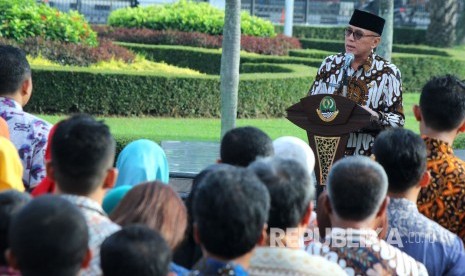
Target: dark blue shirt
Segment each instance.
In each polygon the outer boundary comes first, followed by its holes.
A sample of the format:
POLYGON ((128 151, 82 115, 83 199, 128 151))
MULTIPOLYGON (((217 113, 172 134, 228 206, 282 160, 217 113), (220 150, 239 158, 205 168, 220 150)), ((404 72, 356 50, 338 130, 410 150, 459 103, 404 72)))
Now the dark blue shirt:
POLYGON ((388 207, 389 231, 386 239, 388 243, 398 248, 425 265, 428 271, 429 275, 465 275, 465 253, 462 241, 459 237, 423 215, 419 212, 415 203, 406 199, 392 198, 388 207))

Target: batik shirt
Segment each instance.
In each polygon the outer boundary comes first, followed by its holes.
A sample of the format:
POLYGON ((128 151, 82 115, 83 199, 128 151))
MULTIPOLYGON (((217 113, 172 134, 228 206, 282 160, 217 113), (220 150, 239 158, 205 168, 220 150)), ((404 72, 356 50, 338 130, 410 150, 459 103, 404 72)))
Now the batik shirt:
POLYGON ((447 142, 427 137, 423 137, 427 147, 427 168, 431 175, 431 180, 428 186, 422 189, 418 198, 417 204, 420 212, 429 218, 437 222, 445 228, 456 234, 465 242, 465 162, 454 155, 452 147, 447 142))
POLYGON ((388 208, 388 214, 389 228, 387 236, 387 242, 398 248, 420 262, 424 264, 430 275, 465 275, 465 253, 463 244, 459 237, 423 215, 419 212, 415 203, 405 198, 391 198, 388 208))
POLYGON ((198 276, 247 276, 248 272, 241 266, 232 262, 225 262, 221 261, 211 258, 202 258, 195 266, 195 268, 187 275, 198 276))
POLYGON ((92 259, 89 268, 85 269, 81 275, 86 276, 95 276, 102 275, 100 264, 100 249, 101 245, 106 238, 121 228, 121 227, 110 220, 102 209, 101 205, 91 199, 86 197, 66 194, 61 196, 75 205, 81 210, 86 220, 89 232, 89 247, 92 253, 92 259))
MULTIPOLYGON (((349 66, 347 70, 348 81, 347 98, 351 99, 361 106, 365 106, 370 108, 378 114, 379 120, 372 125, 370 130, 362 130, 350 134, 345 153, 347 155, 371 155, 371 151, 375 138, 380 131, 388 127, 400 127, 404 125, 405 121, 402 102, 402 91, 401 74, 397 67, 375 54, 371 54, 365 63, 356 70, 349 66)), ((327 57, 322 64, 309 91, 309 95, 326 94, 333 94, 342 95, 343 91, 343 87, 342 83, 345 72, 344 68, 344 53, 327 57)))
POLYGON ((46 146, 51 124, 28 113, 24 112, 20 104, 9 98, 0 97, 0 116, 7 122, 10 134, 10 139, 18 150, 23 167, 23 182, 26 189, 33 189, 46 175, 44 160, 46 146))
POLYGON ((336 264, 328 261, 319 256, 314 256, 310 255, 301 249, 294 249, 282 247, 258 247, 254 252, 250 261, 249 275, 254 276, 269 276, 288 275, 311 276, 315 276, 319 275, 324 276, 329 275, 333 276, 342 275, 342 276, 347 274, 336 264))
POLYGON ((412 258, 398 249, 379 239, 376 232, 370 229, 363 230, 355 229, 351 229, 333 228, 331 232, 326 238, 325 243, 312 242, 307 248, 307 252, 312 255, 319 255, 330 261, 337 263, 348 275, 429 275, 423 264, 417 262, 412 258))

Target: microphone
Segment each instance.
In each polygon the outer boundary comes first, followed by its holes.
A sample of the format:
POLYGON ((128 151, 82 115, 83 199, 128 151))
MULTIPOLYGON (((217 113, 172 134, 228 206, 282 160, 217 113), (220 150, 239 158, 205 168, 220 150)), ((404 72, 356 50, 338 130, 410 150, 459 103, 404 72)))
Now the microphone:
POLYGON ((353 61, 354 59, 354 54, 352 53, 346 53, 344 59, 344 69, 347 70, 353 61))
POLYGON ((343 96, 346 97, 347 95, 347 90, 348 82, 347 71, 354 59, 354 54, 352 53, 346 53, 344 58, 343 73, 343 96))

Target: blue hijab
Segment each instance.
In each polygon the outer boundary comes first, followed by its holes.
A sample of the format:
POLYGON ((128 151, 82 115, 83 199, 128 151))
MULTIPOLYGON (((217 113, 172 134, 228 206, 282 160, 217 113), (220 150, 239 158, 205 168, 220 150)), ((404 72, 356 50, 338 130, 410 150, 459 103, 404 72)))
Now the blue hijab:
POLYGON ((126 185, 132 186, 149 181, 158 180, 165 183, 169 183, 169 169, 167 160, 164 150, 156 143, 146 139, 140 139, 130 143, 122 150, 117 159, 116 166, 119 172, 115 187, 126 185))

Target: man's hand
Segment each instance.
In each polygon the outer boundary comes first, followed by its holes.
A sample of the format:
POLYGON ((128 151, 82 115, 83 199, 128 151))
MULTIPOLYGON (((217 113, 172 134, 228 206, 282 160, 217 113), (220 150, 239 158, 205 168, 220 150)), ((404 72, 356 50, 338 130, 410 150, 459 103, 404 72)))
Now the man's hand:
POLYGON ((360 106, 367 111, 374 117, 377 119, 379 119, 379 117, 378 113, 374 111, 370 108, 366 106, 360 106))

